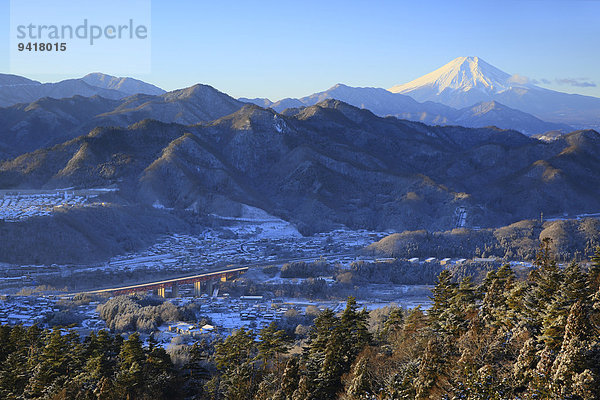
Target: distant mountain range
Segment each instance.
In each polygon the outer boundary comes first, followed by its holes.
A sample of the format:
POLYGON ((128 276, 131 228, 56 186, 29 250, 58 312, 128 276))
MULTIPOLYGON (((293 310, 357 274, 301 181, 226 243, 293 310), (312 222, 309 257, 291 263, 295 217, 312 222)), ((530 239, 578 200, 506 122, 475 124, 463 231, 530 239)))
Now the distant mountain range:
MULTIPOLYGON (((249 105, 212 122, 190 125, 145 120, 125 128, 104 127, 52 147, 25 154, 0 164, 0 187, 93 187, 115 185, 128 204, 159 204, 181 210, 188 209, 204 215, 233 213, 244 204, 256 206, 293 223, 304 233, 330 229, 341 224, 356 228, 389 229, 450 229, 456 225, 455 209, 466 206, 470 225, 497 226, 521 219, 566 212, 587 212, 600 210, 600 153, 600 134, 594 131, 580 131, 561 136, 550 142, 539 141, 512 130, 501 130, 494 128, 434 127, 415 122, 379 117, 370 112, 336 100, 326 100, 315 105, 282 113, 249 105)), ((157 104, 163 107, 170 98, 190 98, 190 93, 165 94, 157 104)), ((221 99, 217 92, 207 91, 221 99)))
POLYGON ((96 95, 109 99, 119 99, 138 93, 160 95, 165 91, 151 84, 130 78, 119 78, 94 72, 79 79, 70 79, 54 83, 42 83, 14 75, 0 74, 0 107, 5 107, 21 103, 30 103, 46 97, 58 99, 79 96, 91 97, 96 95))
POLYGON ((274 103, 266 99, 254 99, 240 98, 239 100, 265 107, 269 107, 279 112, 289 108, 296 108, 310 106, 327 99, 336 99, 361 108, 367 109, 380 116, 394 116, 398 118, 421 122, 432 125, 459 125, 467 127, 479 127, 494 126, 504 129, 514 129, 528 135, 540 134, 551 130, 570 132, 573 128, 565 124, 545 122, 527 113, 506 106, 495 101, 483 102, 461 109, 456 109, 449 106, 431 101, 420 103, 409 96, 393 93, 387 90, 379 88, 358 88, 337 84, 328 90, 298 99, 284 99, 274 103))
POLYGON ((361 108, 367 109, 381 116, 393 116, 413 120, 418 120, 425 123, 434 124, 444 124, 448 123, 450 115, 456 111, 450 107, 441 104, 430 102, 426 104, 419 103, 408 96, 398 95, 381 88, 360 88, 352 87, 341 84, 337 84, 328 90, 298 99, 287 98, 273 103, 267 99, 248 99, 242 98, 238 100, 256 104, 262 107, 268 107, 280 112, 288 108, 297 108, 311 106, 327 99, 336 99, 361 108))
MULTIPOLYGON (((371 111, 380 116, 392 116, 433 125, 457 125, 469 127, 495 126, 504 129, 514 129, 530 136, 543 134, 550 131, 569 132, 576 128, 600 126, 600 99, 587 96, 571 95, 540 88, 519 77, 503 72, 477 57, 459 57, 441 68, 409 83, 395 86, 388 90, 380 88, 359 88, 338 84, 325 91, 297 99, 288 98, 273 102, 265 98, 255 99, 240 98, 238 102, 224 94, 211 98, 198 95, 197 87, 182 89, 162 98, 147 97, 165 95, 163 90, 150 84, 130 78, 119 78, 99 73, 89 74, 82 78, 44 84, 14 75, 0 75, 0 107, 12 106, 23 111, 31 111, 19 125, 5 124, 4 132, 0 132, 0 157, 38 148, 38 141, 27 144, 28 130, 59 130, 63 133, 59 139, 74 137, 96 126, 124 126, 146 118, 189 124, 212 120, 240 109, 244 103, 251 103, 281 112, 286 109, 312 106, 326 99, 336 99, 371 111), (50 114, 42 112, 45 107, 37 101, 45 98, 64 99, 75 96, 91 97, 98 96, 104 99, 95 101, 104 105, 88 124, 80 114, 72 118, 68 110, 63 114, 60 105, 54 104, 50 114), (6 139, 6 131, 13 132, 16 128, 20 133, 19 144, 14 146, 14 140, 6 139), (46 127, 54 118, 59 122, 54 126, 46 127), (108 100, 121 101, 114 104, 108 100), (217 102, 212 106, 207 103, 217 102)), ((57 143, 54 134, 49 134, 43 145, 57 143)), ((0 109, 0 122, 6 121, 2 115, 14 113, 0 109)))
POLYGON ((568 132, 576 128, 600 128, 600 98, 562 93, 537 86, 524 77, 506 73, 476 57, 459 57, 442 67, 408 83, 394 86, 388 90, 380 88, 357 88, 338 84, 325 91, 298 99, 288 98, 273 102, 266 98, 238 99, 264 107, 270 107, 279 112, 287 108, 295 108, 313 105, 325 99, 337 99, 359 107, 368 109, 381 116, 390 116, 433 124, 481 127, 493 125, 505 129, 516 129, 528 135, 540 134, 550 130, 568 132))

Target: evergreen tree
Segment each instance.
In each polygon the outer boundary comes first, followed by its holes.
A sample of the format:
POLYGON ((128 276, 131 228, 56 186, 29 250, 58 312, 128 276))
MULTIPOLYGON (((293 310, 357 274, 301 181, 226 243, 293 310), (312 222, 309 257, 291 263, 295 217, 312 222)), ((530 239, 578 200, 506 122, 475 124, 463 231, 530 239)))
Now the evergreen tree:
POLYGON ((400 365, 394 372, 384 377, 383 378, 383 386, 382 390, 383 394, 382 398, 388 400, 412 400, 416 399, 415 381, 418 374, 419 367, 417 362, 413 360, 400 365))
POLYGON ((505 399, 506 388, 499 382, 495 375, 496 375, 491 366, 487 365, 472 373, 468 373, 464 382, 461 382, 453 391, 453 398, 457 399, 482 400, 498 400, 505 399))
POLYGON ((116 381, 118 386, 128 399, 136 398, 140 395, 144 388, 144 372, 145 356, 141 340, 137 332, 130 335, 128 339, 124 341, 119 356, 119 369, 116 381))
POLYGON ((426 347, 420 363, 418 374, 415 381, 416 396, 415 398, 419 400, 424 399, 437 398, 441 398, 441 394, 445 391, 446 382, 445 365, 445 361, 443 358, 443 351, 442 346, 438 339, 431 339, 428 343, 426 347))
POLYGON ((578 300, 587 298, 585 277, 581 272, 577 263, 571 263, 565 270, 563 274, 564 278, 561 283, 560 288, 553 295, 542 318, 542 338, 549 350, 556 352, 560 347, 562 342, 568 315, 572 305, 578 300))
POLYGON ((257 383, 254 378, 254 373, 252 364, 248 361, 246 361, 238 365, 230 367, 222 376, 220 385, 223 395, 226 400, 248 400, 252 399, 256 390, 257 383))
POLYGON ((285 400, 291 400, 295 391, 298 388, 300 379, 299 363, 297 357, 291 357, 287 362, 285 369, 281 378, 281 387, 283 395, 285 400))
POLYGON ((453 306, 457 292, 457 285, 451 281, 451 275, 448 270, 444 270, 438 276, 438 281, 432 292, 433 296, 431 297, 432 305, 428 312, 431 322, 432 328, 437 332, 447 335, 453 335, 457 334, 464 319, 462 311, 453 306))
POLYGON ((292 400, 316 400, 311 391, 309 380, 307 376, 301 376, 299 381, 298 388, 294 392, 292 396, 292 400))
POLYGON ((0 325, 0 363, 4 362, 10 353, 11 354, 14 350, 14 346, 10 339, 11 327, 7 325, 0 325))
POLYGON ((534 268, 529 275, 529 287, 524 298, 524 316, 531 329, 537 332, 541 329, 547 309, 552 302, 555 295, 561 287, 563 280, 563 275, 551 253, 550 248, 551 239, 545 238, 541 244, 534 263, 534 268))
POLYGON ((594 255, 591 258, 592 264, 589 271, 587 280, 588 292, 592 294, 597 292, 600 288, 600 246, 596 247, 594 255))
POLYGON ((403 327, 404 321, 404 314, 402 309, 398 307, 394 307, 385 321, 381 332, 381 336, 389 342, 396 338, 401 332, 403 327))
POLYGON ((256 348, 252 331, 248 330, 244 327, 241 328, 235 331, 221 343, 218 343, 215 347, 215 359, 217 367, 221 370, 225 371, 237 368, 244 363, 249 363, 254 357, 256 348))
POLYGON ((211 375, 208 368, 209 364, 209 352, 208 345, 204 339, 200 342, 197 342, 192 345, 189 350, 189 359, 183 370, 185 374, 184 378, 185 382, 185 391, 188 396, 199 399, 202 394, 204 383, 210 379, 211 375))
POLYGON ((354 297, 350 296, 347 300, 346 307, 340 318, 340 324, 338 329, 340 332, 342 343, 342 357, 348 366, 345 370, 347 371, 350 365, 362 350, 363 348, 371 343, 372 339, 371 335, 368 330, 368 314, 365 309, 358 311, 358 306, 354 297))
POLYGON ((254 340, 254 334, 243 327, 234 332, 221 343, 218 343, 215 347, 215 359, 217 367, 222 371, 220 386, 222 393, 227 400, 234 400, 251 399, 256 391, 258 384, 255 374, 253 362, 256 354, 256 348, 254 340))
POLYGON ((280 383, 279 378, 276 374, 272 372, 265 375, 259 383, 255 394, 254 395, 254 400, 286 400, 282 392, 280 383))
POLYGON ((113 346, 113 341, 107 331, 102 330, 95 334, 91 335, 86 341, 87 346, 83 353, 87 361, 83 364, 83 371, 79 379, 84 382, 84 385, 95 387, 95 390, 106 391, 109 387, 113 387, 114 383, 112 379, 117 363, 117 357, 118 353, 113 346), (100 389, 98 385, 102 385, 105 389, 100 389))
POLYGON ((368 331, 367 314, 365 310, 359 311, 356 301, 353 297, 349 297, 345 309, 338 319, 331 310, 325 310, 315 319, 313 328, 309 337, 309 344, 305 352, 307 375, 307 383, 311 388, 311 394, 314 398, 323 400, 334 399, 342 387, 341 379, 343 374, 348 372, 357 355, 372 341, 371 336, 368 331))
POLYGON ((265 370, 270 362, 275 361, 276 369, 279 370, 279 355, 287 352, 289 348, 285 331, 279 330, 275 322, 271 322, 269 325, 260 331, 260 340, 257 346, 258 350, 257 358, 261 360, 265 370))
POLYGON ((28 363, 27 352, 19 348, 18 350, 12 351, 0 366, 0 398, 7 399, 17 399, 24 391, 29 381, 30 370, 28 367, 28 363))
POLYGON ((144 364, 144 380, 146 384, 144 392, 148 396, 155 398, 161 398, 176 397, 179 389, 176 385, 175 372, 170 358, 166 351, 161 347, 157 347, 150 343, 144 364))
POLYGON ((565 398, 577 398, 584 399, 586 395, 592 393, 596 399, 600 396, 600 380, 597 372, 600 367, 596 364, 592 365, 590 355, 592 348, 590 341, 592 337, 594 330, 590 323, 588 310, 581 301, 574 304, 571 308, 565 330, 564 338, 561 349, 552 366, 552 382, 556 395, 565 398))
POLYGON ((444 327, 444 331, 454 336, 458 336, 466 331, 469 325, 469 321, 473 319, 477 313, 476 298, 476 289, 472 282, 471 276, 466 276, 456 288, 454 295, 451 300, 449 309, 444 314, 445 318, 444 327))
POLYGON ((586 276, 582 272, 579 264, 575 262, 571 262, 564 271, 564 279, 561 291, 562 295, 568 303, 569 307, 577 301, 586 299, 589 294, 586 276))
POLYGON ((406 336, 413 336, 427 327, 427 318, 424 313, 421 309, 419 305, 408 312, 403 329, 403 334, 406 336))
POLYGON ((339 323, 339 320, 330 309, 324 309, 315 319, 308 338, 308 345, 304 351, 304 357, 306 360, 307 386, 316 380, 322 365, 324 361, 326 348, 331 336, 339 323))
POLYGON ((54 384, 56 380, 59 380, 58 384, 64 383, 64 378, 68 376, 69 366, 69 350, 67 338, 60 329, 56 329, 48 334, 46 341, 46 345, 41 352, 38 363, 34 366, 32 375, 25 390, 26 395, 34 398, 41 397, 54 384))
POLYGON ((472 276, 465 276, 461 281, 458 287, 455 298, 454 302, 458 307, 462 308, 464 313, 468 316, 477 311, 475 305, 477 300, 476 289, 472 281, 472 276))
POLYGON ((357 361, 352 367, 349 378, 349 383, 346 392, 348 399, 366 399, 378 391, 373 388, 373 378, 369 371, 369 360, 365 357, 359 357, 357 361))
POLYGON ((505 264, 496 271, 490 271, 487 275, 485 284, 485 292, 481 307, 481 313, 483 321, 489 326, 496 328, 506 327, 511 328, 515 321, 511 320, 512 313, 510 312, 511 306, 509 302, 509 297, 513 289, 514 281, 514 273, 509 265, 505 264))
POLYGON ((327 343, 323 356, 323 361, 314 380, 314 389, 313 394, 316 399, 328 400, 337 398, 337 393, 341 390, 341 377, 348 370, 350 365, 346 357, 346 346, 344 342, 344 338, 338 326, 332 333, 327 343))
POLYGON ((529 338, 524 344, 519 354, 517 359, 513 365, 513 377, 516 384, 514 389, 518 392, 524 392, 535 379, 535 370, 539 360, 538 354, 539 350, 538 341, 534 338, 529 338))
POLYGON ((439 319, 444 312, 449 309, 452 300, 456 292, 456 285, 451 280, 451 274, 448 270, 444 270, 438 275, 436 284, 432 291, 432 298, 431 296, 432 303, 431 307, 428 311, 428 315, 435 321, 439 319))
POLYGON ((93 392, 95 396, 96 396, 98 400, 120 400, 122 397, 115 385, 114 381, 107 377, 103 377, 98 383, 97 387, 93 392))

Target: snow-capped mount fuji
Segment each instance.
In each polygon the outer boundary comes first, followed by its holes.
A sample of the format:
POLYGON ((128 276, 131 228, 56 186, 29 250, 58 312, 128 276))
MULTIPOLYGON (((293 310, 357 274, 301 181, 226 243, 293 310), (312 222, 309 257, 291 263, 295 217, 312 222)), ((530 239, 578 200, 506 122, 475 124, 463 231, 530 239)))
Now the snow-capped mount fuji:
POLYGON ((394 86, 388 90, 392 92, 407 95, 420 102, 433 101, 457 108, 471 107, 477 103, 495 101, 512 108, 531 114, 545 121, 568 124, 579 127, 596 128, 600 126, 600 98, 559 92, 543 88, 530 83, 527 78, 507 73, 495 67, 478 57, 459 57, 438 69, 410 82, 394 86))
POLYGON ((455 107, 466 107, 482 101, 489 101, 489 96, 501 93, 512 88, 528 88, 534 85, 520 83, 509 74, 491 65, 478 57, 458 57, 442 67, 432 72, 405 84, 397 85, 389 89, 390 92, 409 95, 418 101, 437 101, 455 107))

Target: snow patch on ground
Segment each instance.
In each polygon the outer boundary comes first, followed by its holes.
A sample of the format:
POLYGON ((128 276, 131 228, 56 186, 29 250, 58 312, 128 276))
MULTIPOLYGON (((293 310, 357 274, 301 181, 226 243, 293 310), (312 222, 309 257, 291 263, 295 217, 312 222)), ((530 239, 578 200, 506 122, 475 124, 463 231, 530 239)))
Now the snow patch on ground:
POLYGON ((275 129, 278 133, 284 133, 284 131, 287 127, 285 123, 278 115, 274 115, 273 119, 274 119, 273 125, 275 129))
POLYGON ((240 217, 228 217, 211 214, 211 216, 219 219, 239 222, 228 228, 234 233, 242 236, 251 235, 259 239, 286 238, 301 238, 302 236, 298 231, 295 226, 288 222, 270 214, 261 209, 247 205, 242 205, 242 212, 240 217))

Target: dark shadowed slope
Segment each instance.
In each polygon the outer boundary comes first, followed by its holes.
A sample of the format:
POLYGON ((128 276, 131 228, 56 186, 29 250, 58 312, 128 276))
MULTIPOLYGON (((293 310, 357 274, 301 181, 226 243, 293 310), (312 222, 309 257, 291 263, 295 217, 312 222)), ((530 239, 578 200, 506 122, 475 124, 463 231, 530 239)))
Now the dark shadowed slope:
POLYGON ((87 133, 98 126, 119 126, 124 127, 149 118, 165 122, 176 122, 184 124, 192 124, 216 119, 239 110, 244 104, 207 85, 196 85, 189 88, 166 93, 159 96, 140 94, 117 100, 112 100, 96 96, 90 98, 78 96, 65 99, 44 98, 30 104, 22 104, 0 109, 0 159, 13 157, 23 153, 54 145, 87 133))
POLYGON ((191 126, 145 121, 126 128, 100 128, 89 134, 51 148, 24 155, 0 165, 0 186, 84 187, 118 185, 123 196, 134 202, 152 204, 158 201, 165 206, 211 213, 241 203, 256 206, 295 223, 305 232, 331 228, 337 224, 382 229, 451 229, 456 223, 456 207, 467 207, 469 225, 492 226, 522 219, 565 212, 599 211, 600 185, 598 176, 600 135, 593 131, 575 132, 550 143, 529 138, 515 131, 488 128, 432 127, 420 123, 381 117, 339 101, 328 100, 314 106, 288 111, 285 116, 250 104, 232 114, 211 122, 191 126))

